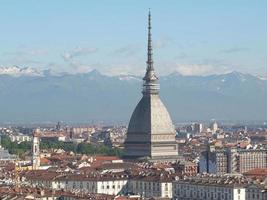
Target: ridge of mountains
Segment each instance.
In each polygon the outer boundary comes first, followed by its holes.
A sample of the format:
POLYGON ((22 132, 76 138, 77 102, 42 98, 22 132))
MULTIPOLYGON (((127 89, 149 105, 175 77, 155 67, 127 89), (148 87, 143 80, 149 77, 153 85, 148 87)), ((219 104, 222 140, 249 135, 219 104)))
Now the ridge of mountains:
MULTIPOLYGON (((88 73, 78 74, 56 74, 49 70, 41 71, 30 68, 25 68, 14 67, 10 68, 0 68, 0 122, 21 122, 25 123, 34 122, 54 122, 58 121, 75 122, 110 121, 128 122, 134 109, 141 97, 142 81, 142 77, 129 75, 113 76, 106 76, 95 70, 88 73)), ((184 76, 176 72, 166 76, 159 77, 161 99, 169 111, 174 122, 196 120, 253 120, 267 120, 267 80, 248 74, 239 73, 235 71, 227 74, 203 76, 184 76)))

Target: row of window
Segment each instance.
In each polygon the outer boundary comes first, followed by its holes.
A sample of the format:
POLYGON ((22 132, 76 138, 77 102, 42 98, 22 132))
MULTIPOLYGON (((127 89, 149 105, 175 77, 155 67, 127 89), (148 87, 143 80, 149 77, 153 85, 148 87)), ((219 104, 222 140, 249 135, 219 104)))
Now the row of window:
POLYGON ((194 191, 190 191, 189 193, 183 190, 175 190, 174 193, 175 191, 175 196, 178 197, 196 198, 200 198, 205 199, 209 198, 213 199, 211 198, 226 200, 231 199, 232 195, 227 193, 222 193, 206 192, 194 191))
MULTIPOLYGON (((176 187, 175 185, 176 189, 180 189, 178 188, 189 190, 198 190, 202 191, 207 190, 207 188, 202 186, 198 187, 200 186, 189 185, 191 186, 187 185, 176 185, 176 187)), ((219 187, 215 187, 212 189, 214 192, 218 191, 222 192, 226 192, 231 193, 232 191, 232 189, 228 188, 219 187)))

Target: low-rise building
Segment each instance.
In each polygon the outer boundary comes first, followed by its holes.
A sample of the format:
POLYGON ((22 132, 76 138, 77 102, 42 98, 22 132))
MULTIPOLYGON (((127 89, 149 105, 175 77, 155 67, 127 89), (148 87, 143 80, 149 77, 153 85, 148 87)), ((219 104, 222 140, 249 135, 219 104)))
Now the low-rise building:
POLYGON ((206 177, 196 177, 186 178, 182 180, 178 180, 173 183, 173 199, 176 200, 245 200, 246 189, 244 184, 240 184, 239 179, 231 178, 223 178, 215 177, 213 178, 208 176, 206 177))
POLYGON ((156 197, 159 198, 167 198, 171 199, 173 195, 172 194, 172 186, 173 176, 164 174, 147 173, 143 173, 138 176, 134 177, 130 180, 130 183, 129 192, 134 194, 138 194, 143 197, 148 198, 156 197))
POLYGON ((7 151, 9 150, 3 149, 5 148, 0 147, 0 161, 3 162, 15 161, 18 157, 19 156, 11 154, 7 151))
POLYGON ((266 200, 267 198, 267 183, 263 184, 252 184, 248 186, 247 185, 246 192, 246 200, 266 200))
POLYGON ((67 191, 78 191, 84 193, 97 193, 102 194, 115 195, 127 193, 128 189, 128 175, 121 173, 108 173, 102 174, 94 172, 87 174, 80 174, 68 173, 68 174, 53 172, 44 172, 40 170, 38 171, 32 171, 25 174, 26 181, 27 181, 33 186, 37 186, 44 187, 48 189, 61 190, 63 189, 67 191))
POLYGON ((144 198, 165 198, 172 199, 172 182, 174 179, 174 175, 167 172, 163 173, 141 172, 135 175, 128 175, 128 172, 103 172, 105 171, 99 172, 93 171, 86 173, 60 173, 53 171, 35 170, 37 171, 33 171, 25 172, 23 179, 24 182, 28 182, 32 187, 43 187, 47 189, 68 191, 72 192, 77 191, 81 193, 93 193, 97 194, 118 195, 134 194, 139 195, 144 198))
POLYGON ((20 134, 15 134, 17 135, 12 134, 10 135, 9 136, 9 137, 12 142, 18 142, 16 143, 25 142, 27 141, 28 142, 32 141, 32 137, 28 135, 20 134))

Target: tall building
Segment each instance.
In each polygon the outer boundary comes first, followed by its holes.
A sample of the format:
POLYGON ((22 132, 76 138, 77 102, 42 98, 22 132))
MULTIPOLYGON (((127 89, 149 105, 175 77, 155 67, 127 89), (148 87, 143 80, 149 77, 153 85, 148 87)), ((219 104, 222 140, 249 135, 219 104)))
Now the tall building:
POLYGON ((216 149, 211 146, 208 150, 201 153, 200 164, 199 162, 200 172, 205 172, 213 174, 222 175, 228 173, 244 173, 249 171, 253 169, 262 168, 267 168, 267 149, 244 149, 234 148, 216 149))
POLYGON ((219 129, 218 124, 215 120, 211 125, 211 130, 214 135, 218 130, 219 129))
POLYGON ((267 168, 267 150, 265 149, 251 149, 245 150, 247 149, 241 149, 240 151, 239 149, 236 159, 237 160, 236 163, 237 163, 235 167, 241 173, 247 172, 253 169, 262 168, 267 168))
POLYGON ((40 140, 39 142, 40 133, 38 129, 37 130, 33 132, 33 136, 32 151, 32 169, 35 170, 39 169, 40 165, 40 140))
POLYGON ((201 123, 194 123, 193 125, 193 129, 194 133, 199 133, 203 132, 203 124, 201 123))
POLYGON ((56 130, 59 131, 61 128, 61 123, 59 121, 56 126, 56 130))
POLYGON ((152 161, 155 160, 174 160, 178 158, 178 146, 175 140, 176 133, 169 114, 166 108, 160 99, 159 94, 159 87, 158 78, 155 73, 155 70, 153 66, 152 51, 151 24, 151 16, 149 11, 148 22, 148 29, 147 66, 145 75, 143 79, 143 91, 142 89, 143 96, 136 107, 131 117, 129 124, 127 133, 127 137, 125 141, 125 157, 131 159, 147 159, 152 161))
POLYGON ((222 175, 228 173, 228 155, 226 150, 222 149, 215 149, 215 147, 214 146, 210 146, 207 150, 201 153, 200 161, 199 166, 200 172, 206 172, 212 174, 222 175))

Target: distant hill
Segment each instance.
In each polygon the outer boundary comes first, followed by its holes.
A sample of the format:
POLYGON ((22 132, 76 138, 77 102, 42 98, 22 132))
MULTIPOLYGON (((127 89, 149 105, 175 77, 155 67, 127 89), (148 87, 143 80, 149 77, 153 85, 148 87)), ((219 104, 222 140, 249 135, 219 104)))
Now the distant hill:
MULTIPOLYGON (((49 71, 45 71, 39 72, 28 68, 18 69, 0 68, 0 122, 55 122, 60 120, 70 122, 88 122, 105 120, 106 121, 121 121, 128 122, 134 108, 141 98, 142 78, 135 76, 106 76, 95 70, 89 73, 81 74, 54 74, 49 71)), ((267 120, 267 81, 251 75, 237 72, 233 72, 228 74, 205 76, 184 76, 178 73, 174 73, 160 78, 161 87, 160 94, 174 121, 197 120, 208 120, 212 119, 223 120, 267 120)))

